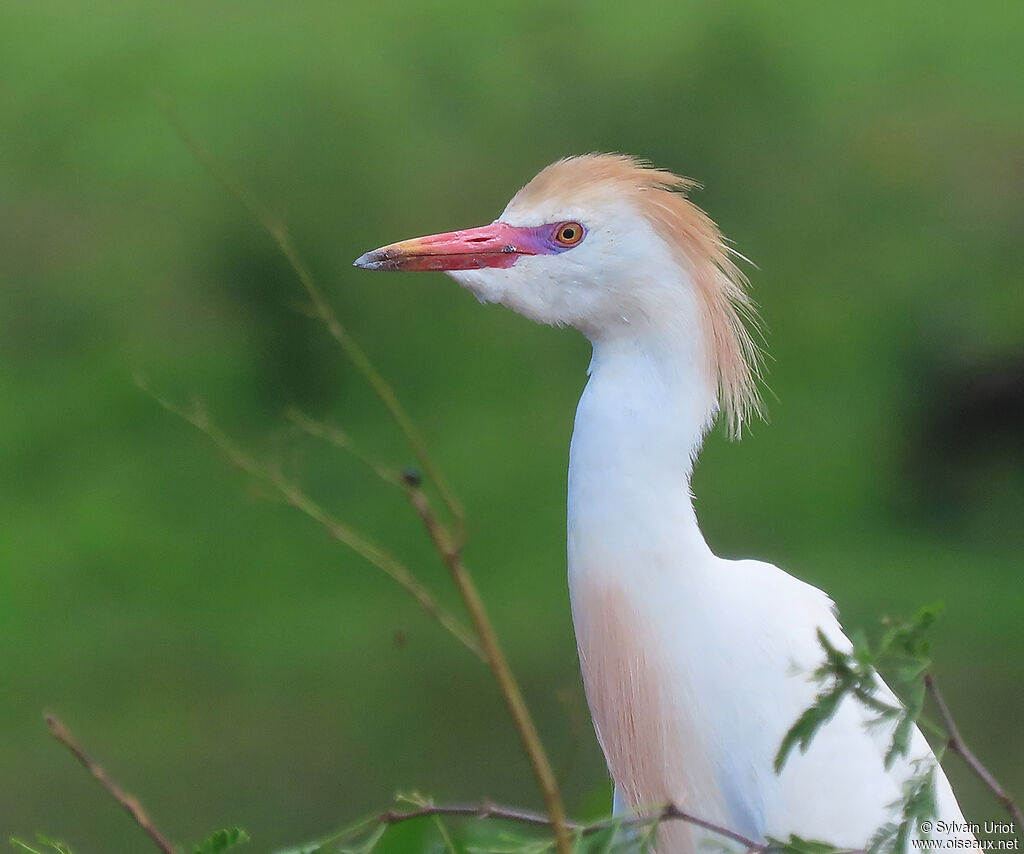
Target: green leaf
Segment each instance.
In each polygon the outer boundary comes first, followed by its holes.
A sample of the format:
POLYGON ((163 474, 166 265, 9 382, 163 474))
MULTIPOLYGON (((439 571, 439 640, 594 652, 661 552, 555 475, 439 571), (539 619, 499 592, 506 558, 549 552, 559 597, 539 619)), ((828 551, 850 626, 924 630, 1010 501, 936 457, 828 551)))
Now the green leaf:
POLYGON ((249 836, 243 829, 236 827, 216 831, 199 845, 194 848, 194 854, 220 854, 236 846, 249 841, 249 836))
POLYGON ((9 840, 13 848, 23 854, 44 854, 48 850, 57 854, 72 854, 71 849, 63 842, 52 840, 42 834, 36 834, 37 843, 42 846, 42 850, 34 848, 22 840, 13 837, 9 840))
POLYGON ((890 847, 897 832, 897 824, 890 822, 881 826, 872 837, 866 849, 866 854, 884 854, 890 847))
POLYGON ((925 768, 906 782, 903 788, 903 797, 891 806, 899 808, 900 818, 898 822, 892 822, 882 826, 873 836, 867 848, 867 854, 902 854, 907 850, 911 832, 925 820, 934 820, 936 813, 936 807, 934 783, 936 766, 932 761, 916 763, 918 768, 925 768))
POLYGON ((805 710, 784 736, 774 761, 775 773, 780 773, 793 747, 799 745, 801 753, 807 750, 819 728, 830 720, 836 709, 843 693, 840 688, 834 687, 818 694, 813 704, 805 710))
POLYGON ((873 662, 874 656, 872 652, 866 635, 861 629, 857 629, 850 634, 850 638, 853 645, 853 656, 862 666, 871 666, 873 662))
POLYGON ((931 666, 931 659, 913 659, 897 664, 893 670, 898 681, 903 684, 908 684, 916 682, 922 679, 924 675, 931 666))
POLYGON ((900 846, 899 850, 904 850, 910 831, 915 825, 919 826, 922 821, 931 820, 935 817, 937 809, 935 794, 935 763, 928 763, 926 770, 906 783, 903 811, 903 817, 897 839, 900 846))
POLYGON ((792 835, 785 841, 768 837, 768 851, 774 854, 831 854, 840 850, 835 845, 817 840, 805 839, 796 835, 792 835))
POLYGON ((930 643, 923 637, 936 621, 944 609, 944 603, 938 602, 921 608, 912 621, 898 624, 892 629, 891 645, 901 650, 904 654, 913 658, 922 658, 927 657, 930 651, 930 643))
POLYGON ((812 673, 812 679, 822 686, 813 703, 787 731, 776 755, 774 765, 776 773, 780 772, 793 748, 799 744, 801 751, 806 751, 819 729, 831 719, 842 700, 849 694, 875 714, 868 727, 894 722, 892 739, 884 758, 885 768, 890 769, 897 759, 907 755, 915 725, 921 716, 926 692, 924 678, 931 666, 928 643, 924 636, 942 612, 943 604, 937 603, 920 609, 911 621, 885 620, 886 629, 874 651, 862 633, 854 633, 852 654, 839 650, 819 628, 817 638, 824 653, 824 661, 812 673), (907 697, 905 704, 893 704, 877 697, 880 681, 876 668, 883 670, 894 678, 898 693, 907 697))
POLYGON ((914 720, 908 715, 902 715, 894 731, 891 743, 884 757, 884 766, 887 771, 891 769, 897 758, 906 755, 909 747, 909 740, 913 730, 914 720))

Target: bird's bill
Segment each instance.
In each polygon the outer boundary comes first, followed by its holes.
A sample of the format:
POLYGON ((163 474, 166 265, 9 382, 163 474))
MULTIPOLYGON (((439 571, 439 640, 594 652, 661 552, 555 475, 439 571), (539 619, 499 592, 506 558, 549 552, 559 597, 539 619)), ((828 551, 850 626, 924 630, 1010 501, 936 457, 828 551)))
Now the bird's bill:
POLYGON ((511 267, 520 256, 537 254, 540 250, 535 229, 514 227, 500 221, 489 225, 411 239, 391 244, 366 253, 354 261, 354 266, 371 270, 406 271, 448 271, 511 267))

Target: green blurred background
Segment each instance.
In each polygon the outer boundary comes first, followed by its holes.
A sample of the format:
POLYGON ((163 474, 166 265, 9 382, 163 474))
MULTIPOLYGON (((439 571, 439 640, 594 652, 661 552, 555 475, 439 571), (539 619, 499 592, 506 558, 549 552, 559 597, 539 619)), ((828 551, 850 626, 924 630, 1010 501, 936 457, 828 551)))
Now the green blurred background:
MULTIPOLYGON (((601 812, 609 791, 581 694, 564 577, 564 479, 574 404, 583 384, 589 348, 576 333, 537 327, 499 308, 483 308, 441 276, 382 277, 351 269, 355 255, 393 239, 489 221, 541 166, 567 153, 610 149, 638 154, 704 182, 699 200, 759 268, 749 270, 768 330, 772 418, 737 444, 712 435, 694 481, 705 531, 719 554, 766 558, 831 592, 851 629, 941 598, 948 606, 935 640, 938 674, 974 748, 1017 795, 1024 795, 1022 515, 1024 67, 1020 51, 1022 3, 643 2, 623 3, 137 3, 6 3, 0 11, 0 520, 0 836, 47 831, 85 852, 145 850, 149 842, 46 734, 41 709, 56 710, 173 837, 185 843, 227 823, 245 825, 262 851, 312 838, 414 786, 443 799, 497 798, 536 806, 531 776, 488 675, 386 578, 331 542, 315 525, 261 496, 202 439, 133 386, 135 368, 171 397, 201 396, 225 428, 299 477, 337 513, 393 548, 454 608, 458 605, 406 504, 352 461, 297 438, 281 415, 290 403, 345 425, 366 448, 400 465, 411 461, 383 412, 316 323, 302 315, 299 284, 249 215, 197 166, 156 105, 159 96, 289 227, 343 318, 399 391, 470 510, 469 559, 563 777, 571 813, 601 812)), ((952 760, 950 770, 972 817, 996 814, 952 760)))

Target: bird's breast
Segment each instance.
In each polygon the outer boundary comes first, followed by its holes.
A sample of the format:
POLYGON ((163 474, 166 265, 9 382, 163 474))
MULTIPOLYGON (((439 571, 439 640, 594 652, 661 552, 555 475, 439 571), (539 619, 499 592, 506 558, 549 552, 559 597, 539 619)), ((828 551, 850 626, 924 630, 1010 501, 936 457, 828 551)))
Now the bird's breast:
MULTIPOLYGON (((678 671, 679 651, 663 629, 660 616, 652 612, 648 598, 621 584, 597 567, 588 567, 589 571, 575 573, 572 582, 573 613, 585 689, 596 732, 615 784, 627 804, 634 809, 653 808, 670 801, 707 817, 722 815, 712 763, 703 748, 698 725, 691 713, 685 682, 678 671)), ((663 829, 659 851, 688 851, 693 849, 692 828, 675 822, 663 829)))

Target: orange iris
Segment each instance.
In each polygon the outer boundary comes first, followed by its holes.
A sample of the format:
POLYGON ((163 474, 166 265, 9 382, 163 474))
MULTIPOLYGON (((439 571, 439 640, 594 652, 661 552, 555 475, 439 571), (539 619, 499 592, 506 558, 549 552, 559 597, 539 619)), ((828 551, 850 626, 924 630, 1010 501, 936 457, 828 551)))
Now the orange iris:
POLYGON ((583 228, 578 222, 568 222, 560 225, 556 232, 556 239, 558 243, 564 246, 572 246, 578 243, 582 239, 583 233, 583 228))

